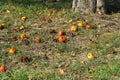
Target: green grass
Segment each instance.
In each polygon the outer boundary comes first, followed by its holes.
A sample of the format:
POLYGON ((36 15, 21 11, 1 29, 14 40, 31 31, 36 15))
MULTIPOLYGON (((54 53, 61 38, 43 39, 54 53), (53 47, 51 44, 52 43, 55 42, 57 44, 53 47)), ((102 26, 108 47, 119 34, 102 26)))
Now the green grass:
MULTIPOLYGON (((5 28, 1 30, 0 31, 0 65, 5 65, 6 67, 6 71, 4 72, 0 72, 0 80, 55 80, 119 80, 120 78, 120 43, 120 26, 118 25, 106 26, 102 26, 106 22, 98 22, 94 20, 95 16, 94 17, 82 15, 75 13, 71 11, 71 2, 64 3, 60 2, 50 3, 44 2, 40 4, 40 2, 36 2, 32 0, 28 1, 20 0, 21 1, 13 0, 0 0, 0 24, 5 24, 5 28), (95 29, 91 29, 87 30, 84 28, 79 28, 77 32, 72 32, 70 31, 70 27, 77 24, 77 21, 83 21, 84 18, 89 24, 94 25, 98 28, 95 29), (58 34, 56 33, 60 30, 64 30, 67 34, 65 35, 67 39, 65 43, 61 43, 57 42, 58 34), (14 47, 17 49, 16 50, 15 54, 11 55, 8 52, 9 48, 14 47), (93 60, 89 60, 86 55, 90 52, 94 54, 95 58, 93 60), (19 61, 21 56, 27 56, 29 59, 29 61, 23 62, 19 61), (24 33, 28 36, 25 40, 20 39, 20 34, 21 34, 24 33), (34 37, 40 37, 41 41, 42 42, 38 43, 34 42, 34 37), (53 21, 50 23, 47 21, 40 21, 43 17, 47 19, 51 19, 53 21), (21 21, 20 18, 23 16, 27 16, 29 18, 25 21, 21 21), (15 36, 16 36, 18 40, 16 42, 10 39, 15 36), (49 15, 52 10, 57 10, 57 13, 49 15), (47 32, 51 29, 55 29, 55 33, 51 33, 47 32), (21 30, 19 30, 20 25, 24 25, 25 29, 21 30), (59 69, 62 69, 64 71, 64 75, 60 73, 59 69), (13 29, 17 29, 18 31, 17 33, 13 33, 13 29), (95 33, 97 29, 100 33, 101 34, 97 35, 95 33), (101 25, 101 27, 98 26, 101 25)), ((111 20, 117 18, 115 17, 120 18, 120 13, 109 15, 103 17, 109 17, 111 20)))

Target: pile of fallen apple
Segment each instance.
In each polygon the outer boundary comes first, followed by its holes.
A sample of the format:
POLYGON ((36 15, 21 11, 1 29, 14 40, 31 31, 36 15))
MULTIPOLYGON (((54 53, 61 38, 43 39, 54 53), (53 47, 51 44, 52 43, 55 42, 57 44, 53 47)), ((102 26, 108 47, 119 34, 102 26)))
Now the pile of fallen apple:
MULTIPOLYGON (((87 29, 87 30, 95 28, 94 26, 87 24, 81 21, 78 21, 76 25, 72 25, 69 30, 72 32, 76 32, 81 28, 87 29)), ((67 36, 65 31, 61 30, 60 29, 57 33, 58 37, 57 36, 56 42, 58 42, 63 43, 67 41, 67 37, 65 36, 67 36)), ((8 52, 11 56, 12 55, 16 52, 16 48, 15 47, 10 47, 12 48, 9 48, 8 52)), ((21 56, 20 59, 21 62, 25 62, 29 60, 29 58, 25 56, 21 56)), ((21 33, 23 34, 20 34, 19 38, 22 39, 22 40, 27 38, 27 35, 25 33, 21 33)), ((88 53, 87 58, 91 60, 94 59, 94 55, 92 53, 88 53)), ((3 65, 1 65, 0 68, 0 72, 4 72, 6 69, 7 68, 3 65)), ((35 42, 39 43, 41 40, 39 37, 35 37, 34 39, 34 43, 35 42)), ((5 28, 5 24, 0 24, 0 30, 3 30, 5 28)), ((28 18, 25 16, 21 17, 22 22, 23 21, 26 21, 28 18)), ((17 39, 17 37, 15 36, 11 38, 13 39, 11 40, 16 41, 17 39)), ((20 26, 19 29, 22 30, 26 27, 23 26, 20 26)), ((16 29, 14 29, 13 32, 16 33, 19 31, 16 29)), ((55 31, 51 29, 50 31, 49 29, 49 33, 51 33, 55 31)), ((46 21, 46 19, 44 18, 41 19, 44 21, 46 21)), ((48 18, 48 22, 51 22, 50 18, 49 20, 48 18)), ((99 34, 97 31, 96 34, 99 34)))

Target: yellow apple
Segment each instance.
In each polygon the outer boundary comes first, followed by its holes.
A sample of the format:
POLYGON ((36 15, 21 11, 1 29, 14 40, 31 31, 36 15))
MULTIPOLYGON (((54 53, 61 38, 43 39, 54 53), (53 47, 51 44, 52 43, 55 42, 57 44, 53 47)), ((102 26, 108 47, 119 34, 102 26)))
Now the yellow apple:
POLYGON ((77 26, 73 25, 70 29, 72 30, 70 31, 76 32, 77 30, 77 26))
POLYGON ((92 53, 88 53, 87 56, 87 58, 91 60, 94 59, 94 55, 92 53))
POLYGON ((79 27, 83 27, 84 23, 83 25, 83 22, 78 22, 77 26, 79 27))
POLYGON ((25 16, 24 16, 20 18, 22 19, 20 20, 24 21, 28 18, 25 16))

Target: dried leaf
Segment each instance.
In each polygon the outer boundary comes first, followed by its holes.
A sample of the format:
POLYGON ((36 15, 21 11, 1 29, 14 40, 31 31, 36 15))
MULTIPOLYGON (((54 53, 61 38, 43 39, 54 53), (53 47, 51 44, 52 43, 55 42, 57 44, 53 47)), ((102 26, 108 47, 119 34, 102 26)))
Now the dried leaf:
POLYGON ((62 74, 64 74, 64 70, 63 69, 59 69, 59 73, 62 74))

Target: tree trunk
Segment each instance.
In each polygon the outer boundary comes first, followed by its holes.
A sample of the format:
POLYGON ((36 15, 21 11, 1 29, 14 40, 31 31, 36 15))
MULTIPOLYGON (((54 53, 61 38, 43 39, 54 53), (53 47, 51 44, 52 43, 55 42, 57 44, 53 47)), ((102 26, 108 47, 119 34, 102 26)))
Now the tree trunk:
POLYGON ((100 14, 104 14, 105 12, 105 0, 73 0, 73 2, 72 9, 76 12, 80 12, 81 14, 85 14, 96 13, 96 12, 100 14))

